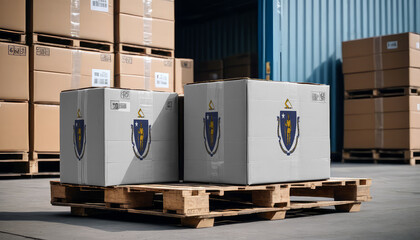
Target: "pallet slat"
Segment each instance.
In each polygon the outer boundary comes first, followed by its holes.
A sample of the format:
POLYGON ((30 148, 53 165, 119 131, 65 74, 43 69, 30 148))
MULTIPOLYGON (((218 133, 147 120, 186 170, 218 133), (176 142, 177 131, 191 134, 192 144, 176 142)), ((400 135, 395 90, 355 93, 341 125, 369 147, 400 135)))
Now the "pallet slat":
POLYGON ((416 165, 418 160, 420 162, 420 150, 410 150, 378 149, 344 149, 343 152, 343 162, 371 162, 375 163, 384 162, 391 162, 408 163, 411 165, 416 165))
POLYGON ((214 218, 250 214, 258 214, 261 218, 273 220, 284 218, 287 210, 294 209, 299 209, 335 206, 337 210, 350 212, 359 210, 361 202, 369 201, 371 180, 363 178, 337 178, 321 181, 317 181, 293 183, 285 183, 251 186, 219 185, 193 184, 185 183, 165 184, 129 185, 106 187, 90 186, 61 183, 57 181, 51 181, 51 204, 61 206, 71 206, 73 214, 84 216, 94 214, 96 210, 116 211, 168 217, 180 218, 182 225, 200 228, 213 226, 214 218), (323 197, 333 198, 326 201, 319 201, 297 202, 291 201, 290 196, 323 197))
POLYGON ((118 43, 120 44, 117 44, 118 50, 118 52, 128 54, 143 55, 147 55, 161 57, 167 57, 171 58, 175 57, 174 54, 174 50, 168 49, 157 48, 145 46, 135 45, 122 43, 118 43))
POLYGON ((61 36, 52 35, 39 33, 33 33, 31 37, 32 37, 32 44, 39 44, 58 47, 63 47, 79 49, 84 50, 91 50, 110 53, 114 52, 114 47, 112 43, 82 39, 73 38, 61 36))
POLYGON ((360 90, 344 91, 345 97, 345 99, 372 98, 381 97, 409 96, 419 96, 420 94, 420 88, 418 87, 396 87, 392 88, 370 89, 360 90))
POLYGON ((26 42, 26 35, 24 32, 16 31, 5 29, 0 29, 0 41, 7 42, 25 44, 26 42))

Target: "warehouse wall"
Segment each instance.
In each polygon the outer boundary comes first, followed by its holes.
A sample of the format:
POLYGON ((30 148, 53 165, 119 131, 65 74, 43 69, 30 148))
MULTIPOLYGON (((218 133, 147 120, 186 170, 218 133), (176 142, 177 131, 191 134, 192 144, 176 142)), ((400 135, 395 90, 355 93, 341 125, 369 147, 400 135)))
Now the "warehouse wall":
POLYGON ((260 56, 260 77, 265 77, 265 62, 271 62, 271 79, 279 81, 306 82, 329 84, 331 88, 331 139, 333 152, 341 152, 342 146, 343 118, 343 76, 341 70, 342 61, 341 44, 344 41, 375 36, 405 32, 420 32, 420 0, 372 0, 368 1, 362 0, 260 0, 260 11, 259 28, 261 36, 259 52, 260 56))

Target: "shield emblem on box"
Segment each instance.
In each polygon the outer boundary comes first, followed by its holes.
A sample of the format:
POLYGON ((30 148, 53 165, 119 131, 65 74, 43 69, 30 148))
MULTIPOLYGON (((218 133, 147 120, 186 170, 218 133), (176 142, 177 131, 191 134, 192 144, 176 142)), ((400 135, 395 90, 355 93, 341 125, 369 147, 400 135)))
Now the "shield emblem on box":
MULTIPOLYGON (((149 125, 149 123, 147 119, 135 119, 134 118, 132 126, 131 124, 132 132, 131 138, 133 150, 137 158, 141 160, 143 160, 147 156, 150 149, 151 139, 151 125, 149 125)), ((139 118, 144 118, 144 115, 140 108, 139 113, 139 118)))
POLYGON ((80 108, 78 111, 78 118, 74 121, 73 130, 73 142, 74 146, 75 154, 78 160, 82 160, 85 151, 86 139, 86 126, 84 121, 85 120, 81 118, 80 113, 80 108))
POLYGON ((297 116, 297 112, 293 110, 290 102, 287 98, 285 105, 286 105, 285 110, 280 111, 280 115, 277 118, 277 132, 279 140, 279 144, 283 152, 288 155, 292 154, 295 150, 298 143, 298 139, 300 134, 299 123, 300 118, 297 116))
MULTIPOLYGON (((204 143, 206 150, 210 156, 212 156, 217 152, 219 144, 220 136, 220 118, 217 111, 214 111, 210 112, 206 112, 203 121, 204 124, 203 129, 204 143)), ((215 110, 212 101, 210 101, 209 106, 210 106, 209 110, 215 110)))

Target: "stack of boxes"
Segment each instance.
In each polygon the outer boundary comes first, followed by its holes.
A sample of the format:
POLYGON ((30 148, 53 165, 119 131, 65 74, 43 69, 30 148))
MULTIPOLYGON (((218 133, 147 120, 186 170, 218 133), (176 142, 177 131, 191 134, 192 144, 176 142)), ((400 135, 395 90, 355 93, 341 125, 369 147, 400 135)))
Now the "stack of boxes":
POLYGON ((25 38, 26 30, 25 21, 25 11, 26 7, 25 0, 2 0, 0 3, 0 68, 0 168, 0 174, 24 171, 28 164, 29 140, 29 103, 29 51, 27 46, 20 44, 25 38), (11 5, 15 6, 12 8, 8 7, 11 5))
POLYGON ((344 146, 345 152, 359 149, 380 150, 396 150, 411 151, 420 149, 420 98, 419 94, 420 80, 420 35, 412 33, 405 33, 343 42, 343 64, 345 95, 345 105, 344 146))
MULTIPOLYGON (((34 162, 41 155, 49 158, 60 153, 59 138, 59 116, 60 92, 64 90, 88 87, 112 87, 114 74, 113 35, 113 1, 82 1, 78 4, 69 0, 60 1, 48 0, 34 0, 30 2, 28 15, 30 19, 28 27, 31 33, 30 58, 30 148, 34 162)), ((33 171, 38 171, 34 164, 33 171)))

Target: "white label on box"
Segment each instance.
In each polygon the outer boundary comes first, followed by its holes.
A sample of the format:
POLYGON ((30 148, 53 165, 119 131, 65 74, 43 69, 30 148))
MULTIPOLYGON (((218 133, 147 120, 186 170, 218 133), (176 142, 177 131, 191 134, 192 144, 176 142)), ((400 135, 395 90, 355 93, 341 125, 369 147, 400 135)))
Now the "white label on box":
POLYGON ((110 109, 113 110, 117 111, 130 112, 130 102, 125 102, 117 100, 110 100, 110 109))
POLYGON ((420 48, 420 42, 416 42, 416 48, 420 48))
POLYGON ((325 103, 326 101, 326 93, 322 91, 312 91, 312 101, 315 102, 321 102, 325 103))
POLYGON ((170 74, 166 73, 155 72, 155 87, 160 88, 169 88, 169 75, 170 74))
POLYGON ((387 44, 387 49, 397 49, 398 47, 398 41, 388 41, 387 44))
POLYGON ((94 11, 106 12, 110 11, 108 9, 108 0, 91 0, 91 10, 94 11))
POLYGON ((96 69, 92 69, 92 86, 95 87, 110 87, 110 82, 111 78, 110 75, 110 70, 96 69))
POLYGON ((417 111, 420 111, 420 104, 417 104, 417 111))

